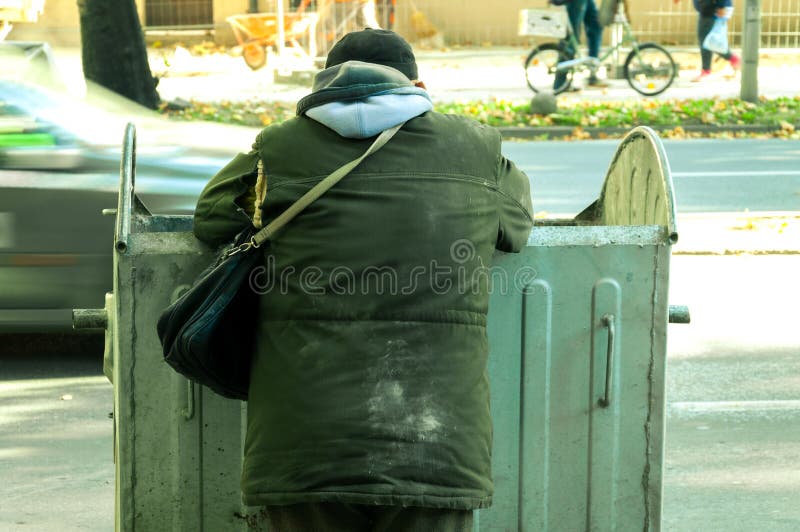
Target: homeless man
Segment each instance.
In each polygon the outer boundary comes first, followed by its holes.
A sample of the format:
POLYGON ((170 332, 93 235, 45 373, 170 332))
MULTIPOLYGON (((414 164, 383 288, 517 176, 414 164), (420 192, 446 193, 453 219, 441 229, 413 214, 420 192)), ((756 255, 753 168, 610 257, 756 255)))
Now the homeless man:
POLYGON ((495 249, 515 253, 526 244, 532 225, 529 179, 501 154, 499 132, 466 118, 434 112, 409 44, 392 31, 368 29, 347 34, 330 50, 325 69, 316 75, 311 93, 299 101, 295 118, 262 129, 249 154, 240 154, 209 182, 198 201, 194 230, 198 238, 216 246, 230 240, 254 218, 267 224, 332 171, 361 155, 382 130, 405 123, 395 136, 276 234, 264 251, 266 280, 261 287, 259 324, 251 374, 242 486, 245 504, 263 507, 272 531, 472 530, 472 510, 490 506, 492 497, 491 462, 492 435, 487 370, 488 348, 486 322, 489 294, 488 269, 495 249))

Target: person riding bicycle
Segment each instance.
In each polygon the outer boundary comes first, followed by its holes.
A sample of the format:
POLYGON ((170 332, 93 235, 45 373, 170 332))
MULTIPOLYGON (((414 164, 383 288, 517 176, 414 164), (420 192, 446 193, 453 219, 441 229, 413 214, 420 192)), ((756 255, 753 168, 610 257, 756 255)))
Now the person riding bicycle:
MULTIPOLYGON (((624 0, 602 0, 598 18, 595 0, 549 0, 554 3, 568 6, 568 14, 574 14, 575 6, 580 9, 581 3, 586 7, 583 17, 588 15, 587 32, 589 43, 588 55, 583 54, 579 48, 578 34, 582 20, 570 22, 573 27, 567 35, 563 35, 563 25, 559 26, 559 41, 536 44, 524 61, 526 83, 533 91, 557 94, 570 89, 575 76, 588 72, 589 85, 597 85, 596 70, 611 57, 616 62, 619 58, 620 51, 627 47, 627 54, 623 63, 614 65, 615 71, 621 66, 621 71, 631 88, 645 96, 652 96, 662 93, 671 85, 679 72, 669 50, 654 42, 639 42, 634 35, 627 17, 624 0), (613 23, 623 37, 604 50, 599 50, 599 41, 604 21, 613 23), (599 24, 599 31, 588 30, 590 26, 596 30, 599 24)), ((552 35, 552 28, 545 32, 545 27, 539 28, 539 18, 552 24, 551 12, 540 12, 533 10, 533 14, 525 14, 531 18, 526 24, 530 35, 552 35)))

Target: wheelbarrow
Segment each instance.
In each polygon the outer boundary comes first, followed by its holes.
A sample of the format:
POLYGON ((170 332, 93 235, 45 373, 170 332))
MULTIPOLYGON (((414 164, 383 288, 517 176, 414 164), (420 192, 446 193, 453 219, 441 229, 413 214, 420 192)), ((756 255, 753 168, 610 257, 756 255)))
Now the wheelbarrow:
POLYGON ((12 22, 26 22, 30 23, 38 21, 38 17, 42 14, 44 10, 45 0, 0 0, 0 41, 4 40, 13 28, 12 22))
POLYGON ((316 55, 316 25, 319 16, 315 13, 305 13, 304 8, 311 0, 305 0, 297 11, 284 13, 280 4, 277 13, 260 13, 233 15, 226 19, 231 26, 238 43, 241 47, 244 61, 252 70, 258 70, 267 64, 269 55, 268 50, 276 50, 278 59, 283 66, 288 61, 304 60, 313 63, 313 59, 316 55), (298 40, 308 35, 308 50, 298 40))

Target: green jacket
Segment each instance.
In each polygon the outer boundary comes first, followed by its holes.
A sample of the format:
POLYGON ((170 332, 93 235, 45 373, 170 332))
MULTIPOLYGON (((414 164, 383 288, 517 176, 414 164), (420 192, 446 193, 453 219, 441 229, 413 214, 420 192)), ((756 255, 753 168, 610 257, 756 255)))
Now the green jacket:
POLYGON ((248 195, 259 158, 263 161, 268 189, 262 210, 265 223, 277 216, 328 173, 365 152, 379 130, 410 119, 390 141, 277 234, 265 252, 264 268, 252 281, 263 296, 251 380, 242 486, 247 505, 274 505, 319 501, 473 509, 491 505, 491 442, 486 324, 491 260, 495 249, 514 253, 525 245, 532 225, 529 179, 500 154, 501 138, 495 130, 462 117, 431 112, 427 95, 391 68, 352 62, 320 72, 311 95, 298 103, 299 116, 261 131, 249 155, 240 155, 209 182, 198 203, 195 219, 196 237, 216 245, 228 240, 248 222, 237 202, 248 195))

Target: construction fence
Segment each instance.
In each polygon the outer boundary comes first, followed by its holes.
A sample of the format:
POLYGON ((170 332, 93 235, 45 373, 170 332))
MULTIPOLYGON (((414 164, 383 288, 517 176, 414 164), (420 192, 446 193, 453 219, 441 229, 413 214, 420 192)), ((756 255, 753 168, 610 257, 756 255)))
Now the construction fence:
MULTIPOLYGON (((317 12, 319 19, 315 37, 319 53, 324 56, 332 44, 348 31, 363 28, 366 23, 364 4, 369 4, 375 19, 381 27, 394 29, 405 36, 419 48, 440 48, 444 46, 518 46, 530 44, 530 38, 517 36, 519 10, 530 8, 544 8, 548 0, 506 0, 491 2, 487 0, 282 0, 287 12, 303 7, 307 12, 317 12)), ((145 31, 157 31, 169 28, 178 31, 194 29, 223 44, 234 44, 236 40, 226 18, 231 15, 247 13, 254 5, 259 12, 275 12, 277 0, 138 0, 137 5, 145 31)), ((629 18, 639 41, 653 41, 670 46, 697 46, 696 27, 697 15, 690 0, 681 0, 676 4, 671 0, 627 0, 629 18)), ((74 45, 79 43, 78 9, 75 0, 49 1, 37 23, 15 25, 8 39, 46 41, 54 45, 74 45)), ((762 11, 761 48, 800 49, 800 0, 761 0, 762 11)), ((733 47, 740 47, 745 0, 734 0, 735 8, 730 25, 730 39, 733 47)))
MULTIPOLYGON (((482 0, 283 0, 285 10, 289 12, 298 10, 315 13, 319 16, 316 34, 317 48, 322 56, 344 33, 376 24, 395 30, 424 48, 440 48, 444 46, 489 46, 528 45, 530 38, 517 36, 519 10, 530 8, 545 8, 548 0, 505 0, 499 3, 482 0)), ((671 0, 627 0, 627 13, 639 41, 653 41, 669 46, 693 46, 697 44, 696 27, 698 17, 691 0, 680 0, 677 4, 671 0)), ((225 19, 230 14, 246 12, 252 3, 247 0, 140 0, 144 7, 144 24, 147 29, 168 26, 178 29, 182 26, 206 24, 216 30, 217 41, 232 41, 225 19)), ((761 0, 762 8, 761 48, 800 48, 800 0, 761 0)), ((741 46, 742 25, 745 0, 734 0, 734 13, 729 23, 731 45, 735 48, 741 46)), ((275 13, 277 0, 260 0, 256 3, 259 11, 275 13)), ((602 0, 594 0, 599 5, 602 0)))
MULTIPOLYGON (((425 20, 440 31, 447 46, 492 45, 519 45, 528 43, 529 38, 517 36, 517 23, 519 10, 529 8, 544 8, 547 4, 546 0, 507 0, 500 2, 468 0, 396 0, 395 12, 397 30, 413 41, 417 36, 420 20, 425 20)), ((628 15, 639 41, 651 41, 674 46, 693 46, 697 44, 696 26, 697 14, 693 7, 692 0, 682 0, 677 4, 670 0, 628 0, 628 15)), ((766 48, 800 48, 800 0, 761 0, 762 10, 761 47, 766 48)), ((741 46, 744 0, 735 0, 734 14, 729 23, 731 44, 734 48, 741 46)), ((598 6, 601 0, 595 0, 598 6)))

